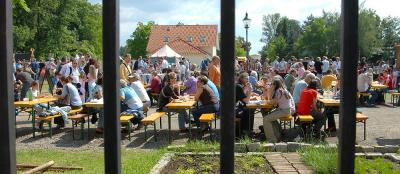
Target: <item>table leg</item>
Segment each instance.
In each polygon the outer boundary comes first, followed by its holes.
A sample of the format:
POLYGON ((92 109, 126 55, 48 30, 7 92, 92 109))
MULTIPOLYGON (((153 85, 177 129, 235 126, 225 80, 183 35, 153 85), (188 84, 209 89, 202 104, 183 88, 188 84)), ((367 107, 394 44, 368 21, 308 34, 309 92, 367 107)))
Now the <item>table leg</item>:
POLYGON ((191 117, 191 111, 190 110, 192 109, 189 109, 188 113, 189 113, 188 117, 189 115, 189 134, 191 140, 192 137, 192 130, 191 117))
POLYGON ((168 142, 171 143, 171 115, 169 111, 167 112, 168 120, 168 142))
POLYGON ((32 116, 32 126, 33 134, 33 138, 35 138, 35 121, 36 113, 34 109, 32 108, 31 114, 32 116))

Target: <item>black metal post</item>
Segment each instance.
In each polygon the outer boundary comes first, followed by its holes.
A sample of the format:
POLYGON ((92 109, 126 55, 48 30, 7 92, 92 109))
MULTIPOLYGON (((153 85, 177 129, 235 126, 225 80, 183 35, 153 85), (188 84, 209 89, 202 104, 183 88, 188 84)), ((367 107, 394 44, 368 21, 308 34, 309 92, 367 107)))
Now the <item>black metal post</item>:
POLYGON ((0 163, 1 173, 16 174, 15 130, 15 112, 13 101, 13 83, 12 75, 13 71, 12 66, 13 42, 12 21, 12 7, 11 0, 2 0, 0 3, 0 82, 0 97, 2 100, 0 103, 0 110, 2 114, 0 117, 0 129, 1 127, 0 136, 0 163))
POLYGON ((104 86, 104 108, 104 139, 105 169, 105 173, 110 174, 117 174, 121 173, 120 141, 121 137, 120 130, 120 120, 119 122, 120 108, 119 91, 120 87, 119 78, 120 80, 119 61, 119 0, 103 0, 103 54, 104 86))
POLYGON ((246 57, 248 60, 249 56, 249 47, 248 36, 248 32, 249 26, 245 26, 246 32, 246 57))
POLYGON ((342 65, 342 72, 341 95, 340 117, 339 152, 338 173, 344 173, 349 174, 354 173, 355 147, 356 121, 356 111, 357 89, 354 83, 357 82, 357 70, 358 46, 358 0, 342 0, 342 11, 341 52, 341 57, 343 58, 342 65))
POLYGON ((221 137, 220 144, 221 142, 220 154, 221 174, 230 174, 234 173, 234 139, 235 133, 234 122, 235 112, 234 114, 235 100, 234 66, 235 48, 235 0, 221 0, 221 79, 223 79, 221 82, 221 124, 221 137))

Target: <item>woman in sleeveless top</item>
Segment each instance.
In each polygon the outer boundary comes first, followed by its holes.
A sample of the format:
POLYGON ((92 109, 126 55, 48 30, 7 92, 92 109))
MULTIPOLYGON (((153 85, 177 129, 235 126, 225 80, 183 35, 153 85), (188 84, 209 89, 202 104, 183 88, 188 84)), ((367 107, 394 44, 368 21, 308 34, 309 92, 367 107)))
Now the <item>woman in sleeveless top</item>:
MULTIPOLYGON (((195 101, 199 102, 202 104, 196 108, 192 109, 192 113, 197 126, 199 127, 200 123, 199 119, 202 114, 207 113, 215 113, 219 111, 219 103, 217 98, 213 91, 207 84, 207 83, 209 79, 208 78, 204 76, 199 76, 197 82, 197 91, 195 97, 195 101)), ((202 129, 203 131, 207 129, 207 127, 203 125, 202 129)))

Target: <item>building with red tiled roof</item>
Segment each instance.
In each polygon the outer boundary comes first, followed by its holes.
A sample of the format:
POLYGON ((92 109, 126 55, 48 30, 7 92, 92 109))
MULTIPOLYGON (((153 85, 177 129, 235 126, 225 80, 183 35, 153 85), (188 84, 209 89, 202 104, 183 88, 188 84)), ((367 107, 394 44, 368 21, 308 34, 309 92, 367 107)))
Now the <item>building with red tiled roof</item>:
POLYGON ((146 49, 148 54, 151 55, 161 48, 166 44, 177 53, 188 59, 193 63, 199 64, 204 58, 210 58, 216 55, 219 48, 218 39, 218 25, 183 25, 179 24, 177 25, 157 25, 153 26, 149 39, 149 41, 146 49))

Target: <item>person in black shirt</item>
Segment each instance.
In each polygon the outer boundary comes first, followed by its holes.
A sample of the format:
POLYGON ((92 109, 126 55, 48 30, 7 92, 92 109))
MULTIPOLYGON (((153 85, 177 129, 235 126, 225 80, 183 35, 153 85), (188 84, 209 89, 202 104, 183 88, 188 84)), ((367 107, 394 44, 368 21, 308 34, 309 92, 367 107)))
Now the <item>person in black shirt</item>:
POLYGON ((323 63, 321 62, 321 58, 319 57, 317 57, 314 65, 314 68, 317 74, 318 79, 319 78, 322 78, 322 69, 323 63))
MULTIPOLYGON (((168 80, 167 84, 161 90, 159 97, 159 105, 157 111, 158 112, 162 111, 166 111, 166 110, 165 106, 173 100, 179 98, 179 90, 177 84, 176 85, 177 79, 177 75, 173 72, 171 72, 166 75, 168 80)), ((185 132, 189 131, 185 128, 185 122, 187 122, 188 115, 186 111, 184 110, 169 110, 170 112, 174 112, 178 113, 178 123, 180 131, 181 132, 185 132)))
POLYGON ((241 73, 238 78, 238 82, 236 85, 236 103, 238 112, 236 116, 241 118, 241 128, 240 132, 246 131, 250 131, 247 133, 251 133, 253 131, 254 117, 254 113, 251 113, 249 109, 245 107, 247 102, 248 103, 249 102, 252 90, 251 85, 249 82, 249 77, 248 73, 241 73), (250 121, 250 126, 249 124, 250 121))

